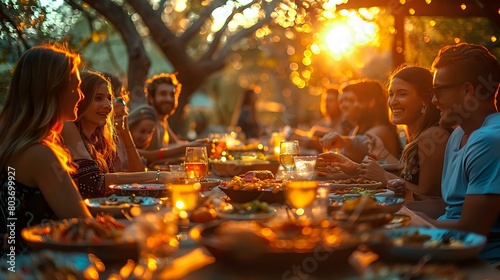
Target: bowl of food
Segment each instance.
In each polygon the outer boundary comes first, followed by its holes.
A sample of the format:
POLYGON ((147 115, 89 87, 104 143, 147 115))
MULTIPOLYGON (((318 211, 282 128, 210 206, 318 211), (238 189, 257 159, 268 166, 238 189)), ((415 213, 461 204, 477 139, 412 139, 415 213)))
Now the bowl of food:
POLYGON ((169 191, 164 184, 154 184, 146 183, 142 184, 136 183, 131 184, 116 184, 110 186, 114 193, 120 196, 138 196, 157 197, 159 198, 163 197, 167 197, 169 195, 169 191))
POLYGON ((223 162, 221 161, 211 163, 211 170, 217 175, 221 177, 231 177, 240 175, 245 173, 249 171, 260 170, 269 170, 272 174, 276 174, 280 166, 279 162, 275 161, 253 160, 231 160, 223 162))
POLYGON ((266 202, 270 204, 275 203, 283 204, 285 201, 283 190, 284 182, 274 180, 274 175, 269 171, 256 170, 258 171, 249 171, 240 176, 234 176, 231 181, 220 183, 222 184, 218 187, 230 198, 231 202, 242 203, 249 202, 257 200, 262 202, 266 202))

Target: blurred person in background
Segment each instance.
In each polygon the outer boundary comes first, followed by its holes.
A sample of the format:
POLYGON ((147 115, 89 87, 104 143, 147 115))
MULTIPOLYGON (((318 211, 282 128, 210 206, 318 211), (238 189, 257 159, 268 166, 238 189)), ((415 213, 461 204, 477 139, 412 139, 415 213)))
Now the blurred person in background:
POLYGON ((311 151, 308 153, 315 154, 323 152, 319 139, 328 133, 333 132, 339 133, 341 135, 346 135, 350 132, 351 128, 348 122, 344 121, 340 108, 338 98, 339 100, 339 91, 337 86, 331 86, 324 89, 321 96, 320 107, 321 113, 323 117, 312 126, 309 131, 305 131, 297 129, 293 131, 292 135, 290 136, 289 140, 299 140, 301 148, 301 153, 303 153, 302 147, 311 151))
POLYGON ((356 162, 361 162, 368 153, 369 149, 366 134, 374 135, 380 138, 389 153, 399 158, 402 148, 396 128, 389 120, 389 112, 387 104, 387 95, 379 81, 364 79, 361 80, 355 80, 343 85, 340 90, 340 108, 343 117, 353 128, 349 134, 350 137, 346 137, 337 132, 330 132, 320 139, 320 143, 323 148, 327 150, 335 149, 339 150, 342 149, 342 153, 356 162))
POLYGON ((69 173, 75 171, 68 151, 63 146, 60 134, 64 121, 74 121, 77 117, 77 107, 83 98, 80 88, 81 81, 79 71, 80 59, 78 55, 50 45, 32 47, 24 53, 16 64, 8 90, 4 108, 0 114, 0 134, 4 137, 0 144, 0 164, 1 174, 0 203, 1 207, 0 216, 2 243, 1 256, 12 253, 12 246, 18 254, 28 252, 28 248, 21 238, 21 230, 53 219, 84 218, 91 216, 80 195, 69 173), (8 218, 16 217, 15 230, 15 244, 7 243, 9 233, 8 226, 8 218), (11 212, 6 211, 11 207, 13 198, 15 209, 11 212))
POLYGON ((260 132, 260 126, 257 119, 257 114, 256 105, 258 98, 257 94, 254 89, 247 89, 244 93, 243 100, 241 106, 240 113, 238 118, 237 125, 241 128, 241 132, 244 133, 246 139, 252 139, 250 138, 258 139, 260 132))

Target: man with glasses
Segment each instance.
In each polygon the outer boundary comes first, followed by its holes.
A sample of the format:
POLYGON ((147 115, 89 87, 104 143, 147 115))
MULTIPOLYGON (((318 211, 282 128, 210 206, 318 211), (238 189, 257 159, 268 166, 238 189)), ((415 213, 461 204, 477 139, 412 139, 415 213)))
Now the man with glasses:
POLYGON ((495 97, 498 92, 500 77, 500 66, 498 61, 485 47, 472 44, 463 43, 453 46, 447 46, 441 49, 433 63, 434 77, 433 81, 435 92, 433 102, 441 111, 440 125, 447 127, 457 127, 449 138, 446 149, 442 180, 442 194, 447 205, 445 214, 435 222, 435 226, 475 232, 488 237, 487 245, 480 253, 480 257, 491 263, 500 263, 500 150, 497 146, 500 142, 500 115, 495 106, 495 97))

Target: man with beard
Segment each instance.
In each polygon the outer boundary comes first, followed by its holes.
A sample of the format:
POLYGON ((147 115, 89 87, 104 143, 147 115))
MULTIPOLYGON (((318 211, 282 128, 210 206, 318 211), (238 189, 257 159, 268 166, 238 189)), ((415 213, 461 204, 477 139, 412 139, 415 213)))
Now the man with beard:
POLYGON ((158 124, 151 143, 148 148, 148 150, 155 150, 173 143, 179 143, 180 139, 173 133, 168 124, 168 117, 174 113, 178 105, 178 99, 181 92, 182 85, 178 81, 175 75, 176 74, 163 73, 152 76, 153 77, 146 81, 145 91, 147 96, 147 101, 156 111, 158 118, 158 124))
POLYGON ((441 111, 440 125, 444 127, 456 126, 447 143, 445 155, 442 179, 442 192, 443 198, 447 205, 445 214, 439 217, 435 225, 439 227, 475 232, 488 237, 486 245, 480 253, 480 257, 491 263, 500 263, 500 150, 497 145, 500 141, 500 115, 495 106, 495 96, 498 92, 500 77, 500 66, 498 61, 485 47, 472 44, 462 43, 454 46, 447 46, 441 49, 433 64, 434 76, 433 85, 435 93, 432 101, 441 111))
POLYGON ((181 92, 182 85, 178 81, 176 75, 172 73, 161 73, 154 76, 146 81, 145 90, 148 102, 155 110, 157 114, 158 120, 151 142, 145 150, 139 150, 140 155, 146 158, 149 166, 156 163, 163 163, 168 162, 170 163, 177 162, 178 157, 184 155, 186 146, 199 146, 208 143, 208 139, 198 139, 192 142, 180 140, 170 128, 168 124, 168 117, 174 113, 178 106, 178 99, 181 92))

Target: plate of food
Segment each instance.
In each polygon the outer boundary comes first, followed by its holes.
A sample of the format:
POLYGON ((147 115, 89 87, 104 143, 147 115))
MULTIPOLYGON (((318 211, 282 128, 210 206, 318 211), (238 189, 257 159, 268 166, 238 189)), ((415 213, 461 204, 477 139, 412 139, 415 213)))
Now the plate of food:
POLYGON ((232 203, 243 203, 258 200, 262 202, 266 202, 270 204, 275 203, 283 204, 285 200, 283 192, 283 187, 285 182, 274 180, 274 175, 269 171, 251 171, 239 176, 234 176, 230 182, 222 182, 219 187, 230 199, 232 203))
POLYGON ((321 255, 321 259, 312 273, 330 271, 334 267, 347 267, 347 259, 357 247, 359 243, 358 239, 350 233, 337 227, 325 227, 316 229, 312 231, 304 231, 302 226, 291 223, 271 223, 266 225, 252 221, 228 221, 222 220, 196 226, 190 231, 190 236, 205 247, 216 259, 217 263, 238 267, 238 271, 255 271, 255 269, 265 270, 269 272, 276 271, 281 273, 289 269, 294 265, 303 263, 304 259, 316 259, 321 255), (333 235, 337 238, 326 238, 333 235))
POLYGON ((336 208, 340 210, 346 214, 349 215, 355 212, 359 212, 361 214, 375 214, 380 213, 393 214, 397 212, 401 209, 404 204, 405 200, 403 198, 391 197, 379 197, 363 196, 351 197, 329 196, 329 209, 336 208))
POLYGON ((325 182, 330 188, 337 188, 354 187, 358 187, 368 189, 375 189, 382 188, 382 183, 378 181, 370 180, 362 178, 349 178, 347 179, 333 180, 329 180, 325 182))
POLYGON ((21 231, 21 235, 24 240, 33 251, 39 251, 44 249, 69 252, 82 252, 94 254, 104 262, 109 261, 119 261, 138 258, 138 248, 136 240, 125 240, 122 235, 126 225, 119 222, 109 215, 100 215, 95 218, 79 219, 69 219, 58 221, 54 221, 31 227, 25 228, 21 231))
POLYGON ((166 188, 164 184, 158 184, 146 183, 144 184, 135 183, 131 184, 121 184, 111 185, 110 188, 113 189, 114 193, 120 196, 132 196, 130 195, 140 196, 157 197, 159 198, 168 196, 169 192, 167 188, 166 188))
POLYGON ((231 177, 236 176, 247 173, 249 171, 265 170, 270 171, 273 175, 277 173, 280 163, 276 161, 252 160, 231 160, 223 162, 221 161, 211 163, 211 170, 217 175, 221 177, 231 177))
POLYGON ((135 196, 118 196, 114 194, 108 197, 85 199, 85 203, 93 215, 97 215, 101 213, 107 213, 111 214, 116 217, 122 217, 122 211, 129 211, 133 207, 137 207, 143 212, 148 212, 157 211, 160 204, 160 199, 151 197, 135 196))
POLYGON ((411 227, 394 229, 375 231, 370 235, 369 246, 372 250, 383 258, 413 261, 418 261, 425 257, 432 261, 444 261, 451 262, 477 258, 479 252, 484 246, 486 242, 486 237, 475 233, 455 230, 431 228, 411 227))
MULTIPOLYGON (((363 195, 365 195, 377 197, 394 197, 395 195, 394 191, 393 191, 389 189, 375 189, 359 187, 344 187, 342 188, 330 188, 329 191, 329 197, 357 197, 363 195)), ((328 184, 327 184, 323 186, 328 186, 328 184)))
POLYGON ((216 209, 217 215, 221 218, 229 220, 262 220, 269 219, 275 216, 277 209, 271 206, 265 202, 255 201, 244 203, 233 203, 222 209, 216 209))

